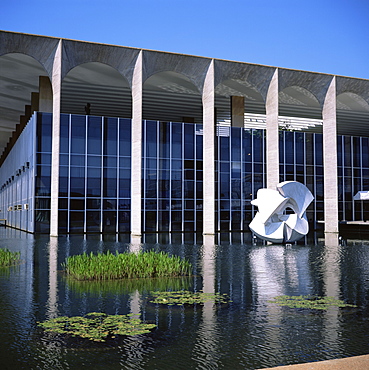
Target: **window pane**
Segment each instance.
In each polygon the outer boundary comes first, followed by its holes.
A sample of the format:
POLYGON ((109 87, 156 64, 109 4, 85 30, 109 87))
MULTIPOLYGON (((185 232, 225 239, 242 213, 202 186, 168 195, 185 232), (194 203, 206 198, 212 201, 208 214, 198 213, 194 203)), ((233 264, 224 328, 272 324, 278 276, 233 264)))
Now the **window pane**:
POLYGON ((88 123, 87 130, 88 134, 87 139, 87 152, 90 154, 101 154, 102 134, 102 124, 101 119, 102 118, 98 117, 89 116, 88 119, 88 123))
POLYGON ((85 149, 86 129, 86 120, 85 116, 72 116, 71 133, 71 152, 74 153, 85 153, 85 149))

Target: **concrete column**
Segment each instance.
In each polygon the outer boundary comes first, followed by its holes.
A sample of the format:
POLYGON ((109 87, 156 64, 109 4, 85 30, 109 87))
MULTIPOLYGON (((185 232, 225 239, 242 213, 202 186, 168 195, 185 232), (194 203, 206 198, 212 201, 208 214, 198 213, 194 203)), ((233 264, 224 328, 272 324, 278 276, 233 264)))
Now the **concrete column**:
POLYGON ((272 189, 276 189, 276 186, 279 182, 279 138, 278 115, 279 104, 278 95, 278 69, 276 69, 269 86, 266 101, 266 168, 267 188, 272 189))
POLYGON ((27 122, 28 120, 31 116, 32 115, 31 108, 32 108, 31 105, 25 105, 25 115, 27 118, 27 122))
POLYGON ((139 236, 142 232, 141 217, 142 208, 141 203, 142 196, 141 192, 142 188, 142 118, 143 120, 142 111, 143 88, 142 65, 142 50, 137 59, 133 75, 132 88, 132 118, 131 167, 131 234, 139 236))
MULTIPOLYGON (((51 202, 50 225, 50 236, 58 236, 58 218, 59 184, 59 164, 60 142, 60 117, 61 95, 61 85, 62 55, 62 40, 60 40, 54 59, 52 81, 52 111, 53 115, 52 120, 52 155, 51 178, 51 202)), ((41 100, 40 102, 40 109, 41 107, 41 100)))
POLYGON ((39 111, 39 93, 32 92, 31 95, 31 113, 32 115, 35 111, 39 111))
POLYGON ((324 175, 324 209, 325 231, 327 233, 338 233, 338 191, 337 168, 337 139, 336 116, 336 79, 334 76, 327 91, 322 111, 323 121, 323 153, 324 175))
POLYGON ((193 117, 182 117, 182 122, 187 123, 195 123, 195 118, 193 117))
POLYGON ((205 79, 202 99, 203 101, 203 179, 203 234, 215 234, 215 97, 214 74, 214 61, 212 61, 210 65, 205 79))
POLYGON ((53 112, 53 89, 50 80, 47 76, 40 76, 39 79, 39 101, 38 108, 40 112, 51 113, 53 112))
POLYGON ((231 126, 234 127, 239 127, 243 128, 244 126, 244 97, 242 96, 231 96, 231 126))

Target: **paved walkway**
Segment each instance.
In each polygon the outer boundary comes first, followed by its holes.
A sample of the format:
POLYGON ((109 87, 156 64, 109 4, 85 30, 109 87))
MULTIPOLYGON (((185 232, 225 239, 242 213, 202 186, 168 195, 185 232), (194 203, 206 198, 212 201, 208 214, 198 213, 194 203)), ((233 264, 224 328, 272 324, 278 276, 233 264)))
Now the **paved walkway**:
POLYGON ((318 362, 309 363, 283 366, 270 368, 267 370, 364 370, 369 369, 369 355, 364 355, 360 356, 350 357, 347 358, 330 360, 318 362))

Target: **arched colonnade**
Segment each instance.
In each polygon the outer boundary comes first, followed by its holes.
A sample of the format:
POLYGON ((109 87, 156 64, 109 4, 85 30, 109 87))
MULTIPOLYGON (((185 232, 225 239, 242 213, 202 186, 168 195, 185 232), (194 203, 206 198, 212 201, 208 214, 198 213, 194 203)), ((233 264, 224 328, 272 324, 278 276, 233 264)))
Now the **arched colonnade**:
POLYGON ((0 33, 0 57, 12 55, 26 55, 37 61, 44 71, 40 77, 37 109, 53 112, 51 206, 50 235, 58 235, 58 200, 60 113, 83 113, 84 104, 91 100, 97 115, 127 116, 132 119, 131 233, 137 235, 141 234, 141 193, 142 119, 179 120, 203 124, 203 166, 204 170, 203 233, 212 235, 215 231, 215 125, 221 117, 228 117, 233 125, 242 127, 246 112, 266 114, 266 146, 267 186, 273 189, 279 181, 279 115, 322 119, 323 133, 325 232, 338 232, 337 165, 336 139, 339 128, 337 116, 342 117, 342 123, 350 110, 368 112, 369 108, 369 81, 352 79, 330 75, 176 54, 69 40, 10 33, 0 33))

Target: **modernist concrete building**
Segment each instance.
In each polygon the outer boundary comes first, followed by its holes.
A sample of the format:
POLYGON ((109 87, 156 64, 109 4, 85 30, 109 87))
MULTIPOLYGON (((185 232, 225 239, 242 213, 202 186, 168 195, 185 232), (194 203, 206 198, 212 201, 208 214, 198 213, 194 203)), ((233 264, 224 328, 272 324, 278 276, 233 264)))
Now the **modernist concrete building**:
POLYGON ((129 232, 136 236, 148 231, 200 231, 205 234, 213 234, 221 230, 246 231, 255 211, 250 202, 260 187, 274 188, 281 181, 296 180, 306 185, 316 198, 308 210, 308 218, 313 225, 322 224, 326 232, 337 232, 340 222, 369 220, 369 209, 364 202, 353 200, 358 191, 369 190, 369 80, 163 52, 1 31, 0 39, 0 218, 5 219, 8 225, 32 232, 44 232, 55 235, 73 232, 129 232))

